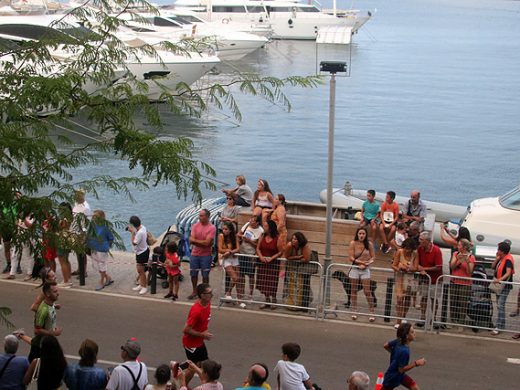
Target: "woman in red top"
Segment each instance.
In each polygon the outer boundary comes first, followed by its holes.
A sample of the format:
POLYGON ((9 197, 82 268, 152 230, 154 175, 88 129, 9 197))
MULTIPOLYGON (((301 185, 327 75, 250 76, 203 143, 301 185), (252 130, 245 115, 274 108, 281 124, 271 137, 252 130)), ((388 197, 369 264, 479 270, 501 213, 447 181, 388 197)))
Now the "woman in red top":
MULTIPOLYGON (((452 322, 463 325, 466 317, 468 304, 471 292, 471 280, 463 279, 458 278, 471 278, 475 264, 475 258, 471 253, 472 246, 471 242, 463 238, 458 241, 458 251, 454 252, 450 262, 451 273, 453 277, 450 289, 450 304, 451 318, 452 322)), ((460 327, 458 331, 463 331, 464 327, 460 327)))
POLYGON ((178 245, 174 242, 169 242, 166 247, 166 251, 165 256, 166 256, 165 267, 168 275, 169 289, 169 293, 164 296, 164 298, 172 298, 174 301, 178 299, 179 283, 179 279, 181 274, 180 267, 180 260, 177 254, 178 245))
POLYGON ((276 304, 276 296, 278 288, 278 283, 279 263, 278 258, 282 252, 280 248, 278 230, 274 221, 269 220, 263 224, 264 232, 258 243, 256 251, 259 263, 257 269, 257 287, 261 293, 265 295, 266 303, 259 307, 265 309, 270 307, 274 310, 277 307, 269 305, 272 303, 276 304))

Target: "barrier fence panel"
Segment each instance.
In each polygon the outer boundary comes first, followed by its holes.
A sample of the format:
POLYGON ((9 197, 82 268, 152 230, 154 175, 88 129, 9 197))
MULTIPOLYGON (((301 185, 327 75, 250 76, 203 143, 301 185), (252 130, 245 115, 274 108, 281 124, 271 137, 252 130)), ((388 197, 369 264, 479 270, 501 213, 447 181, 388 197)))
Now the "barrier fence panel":
POLYGON ((267 263, 262 263, 256 255, 238 254, 236 261, 227 262, 220 267, 227 266, 222 271, 226 273, 222 280, 222 284, 219 299, 220 304, 232 304, 242 308, 254 308, 274 310, 284 308, 291 311, 309 312, 317 315, 318 308, 321 301, 323 267, 317 262, 304 263, 297 261, 288 261, 282 257, 267 263), (233 262, 237 265, 229 265, 233 262))
MULTIPOLYGON (((520 283, 504 282, 496 283, 486 277, 478 278, 455 277, 450 275, 444 275, 438 279, 438 284, 442 279, 445 287, 443 293, 436 293, 435 305, 440 305, 440 309, 448 313, 446 318, 434 318, 432 325, 437 327, 451 329, 461 332, 470 327, 475 333, 481 330, 490 330, 495 334, 502 332, 520 332, 520 324, 519 317, 515 315, 518 311, 518 299, 520 292, 520 283), (445 294, 448 299, 442 299, 445 294)), ((441 289, 440 284, 436 288, 441 289)))
POLYGON ((331 305, 323 308, 324 318, 331 314, 341 319, 362 320, 358 317, 366 318, 369 322, 374 322, 379 319, 385 322, 392 322, 399 323, 403 320, 415 322, 420 325, 428 327, 431 320, 430 312, 431 304, 431 280, 429 276, 416 273, 396 273, 391 269, 371 267, 368 273, 357 266, 333 263, 327 268, 325 276, 325 289, 330 289, 331 305))

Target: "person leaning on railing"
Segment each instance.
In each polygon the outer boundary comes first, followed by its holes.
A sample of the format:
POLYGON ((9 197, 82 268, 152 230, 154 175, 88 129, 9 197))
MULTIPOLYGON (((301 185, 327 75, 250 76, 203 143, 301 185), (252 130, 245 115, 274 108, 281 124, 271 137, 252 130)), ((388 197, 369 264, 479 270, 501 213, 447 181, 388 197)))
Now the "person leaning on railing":
POLYGON ((500 290, 496 292, 498 313, 497 318, 497 324, 495 329, 490 333, 493 335, 497 335, 500 333, 500 329, 505 329, 505 306, 509 293, 512 288, 512 284, 503 284, 499 282, 512 282, 512 278, 514 273, 514 259, 510 253, 511 245, 507 242, 502 242, 498 244, 496 257, 492 264, 492 268, 495 270, 493 283, 499 283, 503 286, 500 290))
POLYGON ((397 322, 394 327, 397 329, 407 314, 410 306, 412 287, 414 280, 414 273, 418 267, 417 243, 412 238, 408 238, 402 242, 402 248, 395 253, 392 268, 395 272, 396 300, 396 314, 398 318, 397 322))
MULTIPOLYGON (((463 325, 465 321, 471 290, 471 280, 463 279, 458 278, 471 278, 475 264, 475 257, 470 253, 472 246, 471 242, 466 239, 460 239, 458 243, 458 251, 454 252, 450 262, 451 273, 453 277, 450 289, 450 300, 451 320, 456 323, 463 325)), ((462 331, 465 329, 461 326, 458 331, 462 331)))
MULTIPOLYGON (((311 250, 307 240, 303 233, 299 232, 295 232, 292 236, 290 241, 285 248, 284 256, 287 260, 286 274, 285 275, 287 287, 286 305, 308 307, 311 293, 310 286, 310 275, 306 275, 298 272, 299 264, 301 261, 309 262, 311 257, 311 250)), ((296 307, 290 310, 298 310, 296 307)))

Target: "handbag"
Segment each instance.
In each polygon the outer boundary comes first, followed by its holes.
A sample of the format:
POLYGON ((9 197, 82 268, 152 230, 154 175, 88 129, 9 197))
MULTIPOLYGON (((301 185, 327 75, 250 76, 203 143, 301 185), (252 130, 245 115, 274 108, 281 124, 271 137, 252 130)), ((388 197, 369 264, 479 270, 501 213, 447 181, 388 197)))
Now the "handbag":
POLYGON ((502 284, 499 282, 493 282, 489 284, 488 288, 493 292, 498 295, 501 293, 504 288, 504 284, 502 284))
POLYGON ((37 358, 36 366, 35 367, 31 378, 31 382, 27 385, 26 390, 37 390, 38 386, 38 381, 40 365, 40 360, 41 359, 37 358))
POLYGON ((157 241, 151 232, 147 231, 146 240, 148 246, 150 246, 154 245, 157 241))
POLYGON ((313 275, 318 273, 319 271, 319 266, 318 264, 319 260, 317 251, 313 250, 312 249, 310 258, 308 262, 300 262, 298 265, 298 272, 302 274, 313 275))

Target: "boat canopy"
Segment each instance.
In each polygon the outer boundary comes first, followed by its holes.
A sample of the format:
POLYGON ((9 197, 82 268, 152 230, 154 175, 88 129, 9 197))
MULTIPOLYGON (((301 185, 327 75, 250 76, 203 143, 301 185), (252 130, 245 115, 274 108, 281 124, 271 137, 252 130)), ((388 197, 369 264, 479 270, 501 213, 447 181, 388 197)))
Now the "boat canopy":
POLYGON ((500 203, 502 207, 514 210, 520 211, 520 186, 517 186, 516 188, 503 195, 499 198, 499 203, 500 203))

